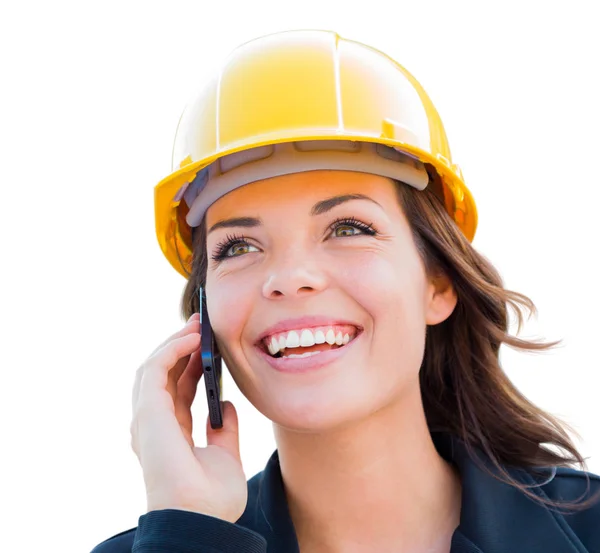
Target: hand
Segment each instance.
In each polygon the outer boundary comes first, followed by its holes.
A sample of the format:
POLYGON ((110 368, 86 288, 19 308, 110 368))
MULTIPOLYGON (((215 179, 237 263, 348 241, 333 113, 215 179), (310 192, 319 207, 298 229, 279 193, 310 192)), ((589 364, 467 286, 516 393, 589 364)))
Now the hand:
POLYGON ((247 484, 240 456, 237 412, 231 402, 223 402, 223 429, 212 429, 208 416, 206 423, 207 447, 195 447, 192 435, 193 424, 191 410, 197 387, 203 373, 200 356, 200 329, 199 314, 195 313, 184 327, 160 345, 137 370, 132 396, 131 445, 142 467, 146 490, 148 511, 163 509, 176 509, 190 511, 212 516, 235 523, 245 510, 247 502, 247 484))

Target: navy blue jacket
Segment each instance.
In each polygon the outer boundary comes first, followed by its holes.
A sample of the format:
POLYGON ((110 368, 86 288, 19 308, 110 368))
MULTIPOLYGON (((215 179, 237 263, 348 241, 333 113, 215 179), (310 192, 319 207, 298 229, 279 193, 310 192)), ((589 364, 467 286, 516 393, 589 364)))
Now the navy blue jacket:
MULTIPOLYGON (((503 483, 481 469, 468 454, 463 441, 446 433, 434 432, 432 438, 440 455, 459 468, 462 485, 462 505, 459 525, 452 536, 451 553, 600 553, 600 502, 585 510, 571 515, 562 515, 532 501, 516 488, 503 483)), ((248 507, 235 524, 210 516, 179 510, 152 511, 139 518, 139 526, 116 535, 95 547, 91 553, 147 553, 160 551, 166 553, 298 553, 298 544, 286 502, 277 450, 262 471, 248 481, 248 507)), ((531 489, 544 498, 574 500, 586 492, 586 473, 590 479, 590 488, 585 498, 600 491, 600 476, 573 469, 552 467, 537 475, 520 469, 504 467, 521 482, 536 486, 531 489)), ((490 462, 478 451, 477 455, 491 468, 490 462)))

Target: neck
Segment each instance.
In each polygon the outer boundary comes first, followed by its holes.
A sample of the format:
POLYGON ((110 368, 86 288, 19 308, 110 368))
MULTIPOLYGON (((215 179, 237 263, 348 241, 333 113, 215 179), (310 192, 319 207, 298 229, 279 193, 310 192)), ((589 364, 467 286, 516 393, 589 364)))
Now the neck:
POLYGON ((451 537, 460 520, 461 488, 458 472, 438 454, 427 427, 418 384, 413 391, 402 398, 402 402, 388 405, 367 418, 344 427, 315 433, 302 433, 276 426, 274 430, 289 510, 302 551, 338 552, 385 551, 449 551, 451 537))

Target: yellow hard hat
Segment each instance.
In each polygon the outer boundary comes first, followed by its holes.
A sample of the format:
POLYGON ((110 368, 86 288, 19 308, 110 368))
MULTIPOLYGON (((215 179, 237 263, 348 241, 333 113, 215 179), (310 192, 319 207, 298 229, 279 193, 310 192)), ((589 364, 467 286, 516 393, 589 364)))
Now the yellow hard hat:
POLYGON ((364 44, 344 39, 329 31, 288 31, 259 38, 240 46, 231 53, 217 75, 185 109, 179 122, 174 143, 171 174, 155 186, 155 222, 158 241, 166 258, 179 273, 187 278, 191 271, 192 249, 191 228, 197 225, 210 204, 237 187, 257 180, 291 172, 321 169, 350 169, 393 177, 419 189, 425 188, 429 181, 425 166, 433 167, 441 179, 446 209, 469 241, 473 239, 477 224, 477 211, 472 195, 466 187, 459 167, 452 162, 449 146, 441 119, 426 92, 411 74, 388 56, 364 44))

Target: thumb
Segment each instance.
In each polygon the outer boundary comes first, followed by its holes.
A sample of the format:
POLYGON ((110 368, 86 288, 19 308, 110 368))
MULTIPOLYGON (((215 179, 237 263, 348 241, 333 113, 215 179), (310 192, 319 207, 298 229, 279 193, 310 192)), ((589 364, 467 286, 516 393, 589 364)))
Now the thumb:
POLYGON ((241 459, 239 441, 239 425, 237 412, 234 406, 231 402, 226 400, 222 402, 223 420, 223 427, 219 429, 213 429, 210 424, 210 415, 207 419, 207 424, 206 428, 207 436, 207 445, 214 445, 223 448, 238 459, 241 464, 241 459))

